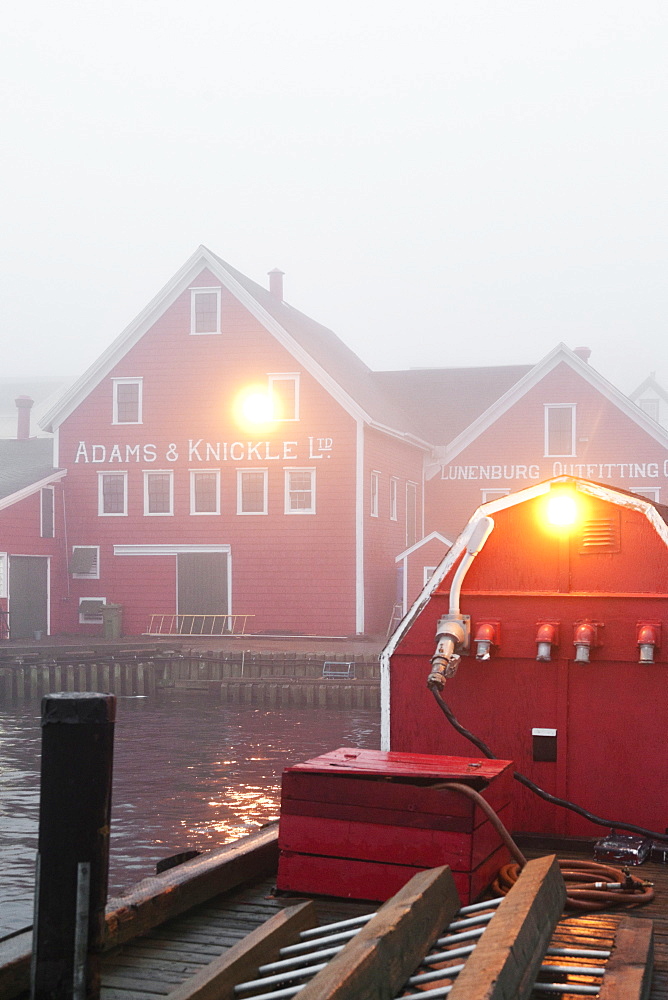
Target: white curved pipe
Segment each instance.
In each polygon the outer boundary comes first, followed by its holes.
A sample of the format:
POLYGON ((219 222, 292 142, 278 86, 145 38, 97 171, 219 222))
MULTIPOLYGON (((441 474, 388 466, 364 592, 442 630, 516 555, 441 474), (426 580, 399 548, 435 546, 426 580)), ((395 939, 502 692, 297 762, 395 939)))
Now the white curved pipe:
POLYGON ((466 545, 466 551, 455 573, 451 586, 449 604, 449 616, 454 617, 460 617, 460 599, 462 583, 474 558, 481 550, 494 527, 494 520, 486 515, 477 522, 466 545))

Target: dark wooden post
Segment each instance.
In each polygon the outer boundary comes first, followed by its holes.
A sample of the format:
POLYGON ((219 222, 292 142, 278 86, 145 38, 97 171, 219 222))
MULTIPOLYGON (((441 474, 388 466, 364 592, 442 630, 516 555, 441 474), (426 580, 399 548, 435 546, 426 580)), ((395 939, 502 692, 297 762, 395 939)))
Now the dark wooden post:
POLYGON ((42 698, 42 750, 39 826, 31 980, 31 1000, 91 1000, 100 996, 100 950, 104 933, 107 890, 113 742, 116 701, 114 695, 90 693, 57 693, 42 698))

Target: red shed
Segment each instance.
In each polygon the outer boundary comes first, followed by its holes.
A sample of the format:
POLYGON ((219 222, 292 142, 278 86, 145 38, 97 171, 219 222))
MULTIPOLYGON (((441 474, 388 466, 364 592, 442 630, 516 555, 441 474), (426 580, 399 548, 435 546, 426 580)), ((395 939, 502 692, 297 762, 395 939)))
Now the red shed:
MULTIPOLYGON (((612 824, 631 823, 662 833, 668 825, 666 727, 668 711, 668 508, 627 492, 572 477, 559 477, 479 507, 383 653, 383 747, 394 751, 470 755, 472 745, 446 722, 427 687, 429 671, 456 665, 450 654, 462 654, 457 673, 444 684, 443 697, 462 725, 481 738, 499 758, 514 759, 517 769, 547 791, 581 806, 612 824), (555 502, 570 505, 569 523, 553 525, 555 502), (431 667, 439 634, 439 658, 431 667)), ((547 803, 517 784, 514 796, 515 830, 563 836, 601 835, 601 827, 574 813, 547 803)))

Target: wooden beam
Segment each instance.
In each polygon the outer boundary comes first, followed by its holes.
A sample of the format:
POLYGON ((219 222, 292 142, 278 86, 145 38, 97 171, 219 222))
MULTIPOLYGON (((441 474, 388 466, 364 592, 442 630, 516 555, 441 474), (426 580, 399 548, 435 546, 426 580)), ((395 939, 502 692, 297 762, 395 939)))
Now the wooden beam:
POLYGON ((509 894, 501 903, 462 971, 455 980, 448 1000, 506 1000, 511 997, 515 1000, 526 1000, 530 995, 552 933, 562 913, 566 898, 565 885, 555 856, 551 855, 528 862, 509 894))
POLYGON ((280 948, 295 941, 301 931, 318 925, 315 907, 311 900, 279 912, 228 950, 222 955, 168 994, 166 1000, 234 1000, 234 986, 256 976, 258 966, 277 958, 280 948))
POLYGON ((107 929, 104 950, 108 951, 209 899, 253 879, 259 878, 276 870, 278 855, 276 823, 262 830, 184 863, 157 876, 146 878, 135 886, 128 894, 108 901, 106 917, 107 929))
POLYGON ((652 920, 623 917, 617 929, 612 954, 605 967, 605 973, 599 995, 599 1000, 647 1000, 650 994, 653 966, 653 924, 652 920))
POLYGON ((458 911, 460 903, 450 868, 445 866, 419 872, 398 893, 385 903, 373 918, 346 945, 299 993, 300 1000, 391 1000, 414 970, 429 947, 458 911))

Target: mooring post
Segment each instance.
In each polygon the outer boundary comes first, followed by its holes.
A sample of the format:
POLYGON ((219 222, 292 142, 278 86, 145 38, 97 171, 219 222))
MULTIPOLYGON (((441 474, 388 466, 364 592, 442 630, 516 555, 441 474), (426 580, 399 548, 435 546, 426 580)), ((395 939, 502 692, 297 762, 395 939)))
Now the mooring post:
POLYGON ((100 952, 105 930, 105 909, 107 893, 113 745, 116 698, 111 694, 71 692, 46 695, 42 700, 42 750, 38 850, 36 874, 31 981, 31 1000, 93 1000, 100 996, 100 952))

